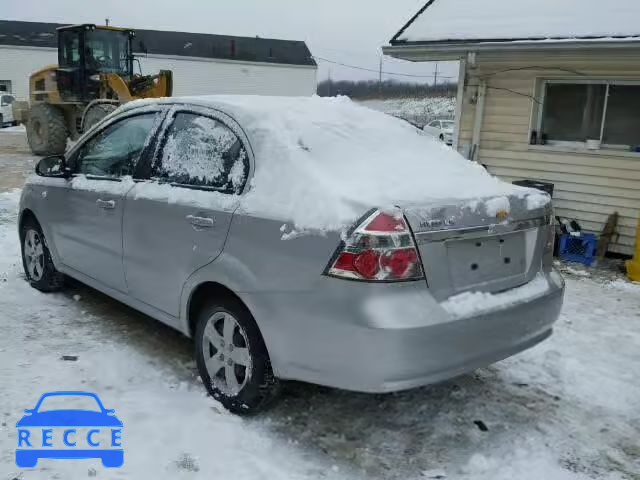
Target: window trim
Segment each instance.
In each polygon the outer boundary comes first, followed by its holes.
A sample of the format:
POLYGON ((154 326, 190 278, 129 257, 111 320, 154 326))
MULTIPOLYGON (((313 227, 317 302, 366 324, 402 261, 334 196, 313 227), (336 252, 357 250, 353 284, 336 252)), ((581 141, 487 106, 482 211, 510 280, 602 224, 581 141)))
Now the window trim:
MULTIPOLYGON (((533 108, 533 116, 529 133, 528 143, 531 147, 530 140, 532 131, 537 131, 541 136, 547 89, 548 84, 584 84, 588 85, 601 84, 606 85, 605 101, 600 129, 600 150, 623 151, 629 151, 633 145, 618 145, 602 143, 607 115, 607 109, 609 97, 609 90, 611 85, 621 85, 640 86, 640 79, 601 77, 592 76, 594 77, 580 78, 571 77, 563 78, 536 78, 535 94, 538 99, 537 108, 533 108)), ((548 140, 546 144, 537 146, 554 148, 552 147, 584 149, 587 142, 579 141, 568 141, 548 140)))
POLYGON ((246 152, 248 158, 249 168, 242 190, 237 195, 238 197, 243 196, 249 191, 252 178, 255 170, 254 155, 252 147, 244 130, 236 120, 227 113, 217 109, 208 107, 204 107, 188 104, 174 104, 168 112, 158 133, 154 143, 153 153, 149 155, 148 162, 146 166, 148 179, 163 185, 194 190, 210 191, 228 194, 221 189, 216 187, 185 184, 163 181, 152 177, 154 165, 159 161, 159 156, 168 137, 168 132, 178 114, 183 113, 201 116, 209 118, 219 122, 229 129, 237 136, 246 152))
POLYGON ((167 110, 163 105, 156 108, 143 107, 124 112, 124 113, 113 118, 97 129, 91 131, 91 135, 81 138, 69 151, 65 156, 68 164, 72 171, 71 178, 83 175, 89 180, 110 181, 122 181, 122 177, 91 175, 82 174, 77 172, 77 166, 78 156, 86 144, 94 139, 107 129, 116 124, 133 117, 151 114, 159 115, 158 121, 154 129, 150 133, 150 139, 145 147, 137 164, 135 174, 132 176, 134 180, 143 180, 148 179, 148 171, 144 168, 148 157, 154 146, 162 125, 164 124, 167 110))

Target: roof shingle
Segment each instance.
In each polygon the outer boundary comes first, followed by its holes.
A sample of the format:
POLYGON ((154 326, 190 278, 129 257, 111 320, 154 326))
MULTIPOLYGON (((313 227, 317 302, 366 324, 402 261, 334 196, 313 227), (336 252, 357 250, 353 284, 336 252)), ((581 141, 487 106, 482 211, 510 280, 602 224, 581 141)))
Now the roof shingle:
POLYGON ((606 2, 599 0, 514 0, 431 0, 391 39, 391 44, 418 43, 422 44, 452 42, 502 42, 532 40, 559 41, 588 39, 627 38, 640 36, 640 0, 610 0, 606 2))
MULTIPOLYGON (((283 64, 315 66, 316 64, 305 42, 254 37, 244 37, 210 34, 136 29, 136 38, 133 44, 134 52, 152 54, 208 58, 283 64)), ((57 48, 57 40, 56 29, 65 25, 52 23, 0 20, 0 45, 7 45, 57 48)))

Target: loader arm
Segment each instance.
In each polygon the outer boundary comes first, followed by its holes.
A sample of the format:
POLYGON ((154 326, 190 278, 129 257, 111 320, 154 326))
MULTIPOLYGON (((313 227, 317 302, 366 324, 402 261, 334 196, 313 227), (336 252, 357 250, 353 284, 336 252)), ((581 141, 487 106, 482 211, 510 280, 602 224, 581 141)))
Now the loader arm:
POLYGON ((117 74, 113 73, 108 73, 104 74, 103 73, 105 82, 112 91, 116 94, 117 98, 120 103, 125 103, 130 101, 134 99, 129 89, 129 87, 122 77, 117 74))
POLYGON ((136 77, 128 84, 123 78, 117 74, 111 73, 104 74, 104 81, 110 91, 114 92, 120 103, 125 103, 135 99, 150 98, 168 97, 172 95, 173 84, 172 79, 172 72, 168 70, 162 70, 159 74, 151 76, 136 77))

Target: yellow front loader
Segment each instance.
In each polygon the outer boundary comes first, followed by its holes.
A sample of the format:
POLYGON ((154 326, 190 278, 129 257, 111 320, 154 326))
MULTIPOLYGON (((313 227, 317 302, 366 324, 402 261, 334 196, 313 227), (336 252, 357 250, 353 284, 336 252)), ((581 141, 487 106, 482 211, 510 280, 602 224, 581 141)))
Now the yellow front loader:
POLYGON ((172 71, 164 70, 154 75, 134 74, 134 57, 132 51, 132 40, 136 33, 129 29, 85 24, 58 28, 58 65, 46 66, 30 76, 30 102, 16 102, 14 113, 17 119, 27 125, 28 142, 34 154, 41 155, 61 154, 65 151, 68 138, 74 140, 122 104, 135 99, 166 97, 172 96, 173 80, 172 71))

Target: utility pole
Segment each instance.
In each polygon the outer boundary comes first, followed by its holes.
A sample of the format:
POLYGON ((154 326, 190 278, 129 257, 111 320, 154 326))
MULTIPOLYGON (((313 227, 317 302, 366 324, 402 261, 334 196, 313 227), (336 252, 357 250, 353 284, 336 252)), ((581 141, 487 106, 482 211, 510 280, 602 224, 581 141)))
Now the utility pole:
POLYGON ((105 19, 105 25, 108 26, 109 26, 110 20, 108 17, 105 19))
POLYGON ((438 75, 438 65, 437 61, 435 65, 434 78, 434 87, 438 86, 437 85, 438 75))
POLYGON ((331 67, 329 67, 328 75, 327 90, 328 97, 332 96, 331 95, 331 67))

